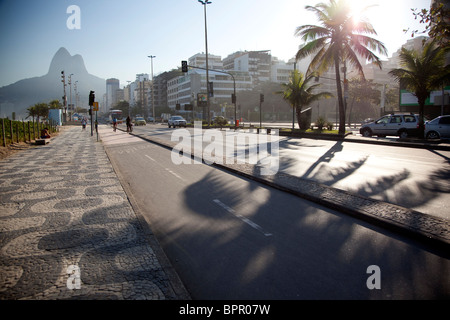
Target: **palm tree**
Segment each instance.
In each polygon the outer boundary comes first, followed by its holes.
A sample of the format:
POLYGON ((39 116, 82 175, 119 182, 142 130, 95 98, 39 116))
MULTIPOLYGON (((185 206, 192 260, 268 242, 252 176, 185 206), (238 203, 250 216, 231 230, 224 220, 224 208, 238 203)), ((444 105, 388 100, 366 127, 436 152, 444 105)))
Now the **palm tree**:
POLYGON ((62 105, 59 100, 55 99, 55 100, 50 101, 48 105, 49 107, 49 109, 62 109, 62 105))
POLYGON ((431 40, 425 44, 420 52, 413 49, 409 50, 403 47, 400 52, 399 57, 401 68, 393 69, 388 73, 399 81, 410 91, 417 97, 419 106, 419 134, 423 139, 424 133, 424 111, 425 101, 429 96, 431 91, 439 88, 442 85, 450 82, 450 65, 445 65, 446 55, 450 50, 447 48, 437 46, 437 40, 431 40))
POLYGON ((306 76, 301 72, 295 70, 290 78, 289 83, 285 84, 281 84, 284 90, 278 93, 282 94, 284 99, 293 107, 296 112, 298 124, 301 130, 301 112, 303 107, 307 106, 316 101, 324 98, 328 98, 332 96, 332 94, 328 92, 324 92, 314 93, 315 90, 320 84, 309 85, 309 83, 314 77, 315 79, 315 74, 310 74, 306 76))
POLYGON ((34 123, 34 119, 37 115, 37 110, 35 106, 29 106, 31 107, 27 108, 27 112, 28 114, 26 118, 32 117, 34 123))
POLYGON ((367 21, 363 19, 356 20, 350 13, 350 7, 346 0, 329 0, 329 3, 320 3, 315 6, 305 6, 307 10, 314 12, 317 16, 321 25, 320 26, 310 25, 305 25, 301 26, 296 29, 296 35, 302 37, 302 40, 306 42, 297 52, 296 59, 301 59, 314 54, 309 67, 309 72, 316 70, 320 74, 328 70, 331 66, 335 66, 337 92, 339 107, 339 134, 345 134, 345 110, 339 68, 342 62, 345 67, 347 63, 356 69, 363 79, 364 77, 362 66, 358 59, 360 57, 368 61, 373 63, 381 68, 381 61, 371 50, 375 50, 387 56, 387 51, 383 43, 367 35, 376 35, 376 32, 371 24, 367 21))
POLYGON ((38 103, 28 109, 34 108, 33 109, 34 114, 33 118, 33 120, 35 115, 37 118, 37 122, 39 122, 39 120, 42 116, 44 118, 48 117, 49 111, 49 106, 45 103, 38 103))

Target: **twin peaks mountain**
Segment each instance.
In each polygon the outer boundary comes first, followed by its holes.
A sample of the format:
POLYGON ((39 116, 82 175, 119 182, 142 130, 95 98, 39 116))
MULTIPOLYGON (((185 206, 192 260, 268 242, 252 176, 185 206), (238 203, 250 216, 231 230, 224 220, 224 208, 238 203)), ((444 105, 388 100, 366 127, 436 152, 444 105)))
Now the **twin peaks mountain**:
POLYGON ((68 76, 72 73, 72 103, 75 103, 75 81, 77 81, 77 88, 79 95, 79 107, 87 107, 89 92, 94 89, 97 102, 102 97, 106 90, 106 84, 105 80, 88 73, 81 55, 77 55, 71 56, 69 52, 64 48, 60 48, 53 57, 47 74, 43 76, 20 80, 15 83, 0 88, 0 117, 10 116, 14 111, 19 119, 27 115, 26 109, 34 104, 42 102, 49 102, 56 99, 62 102, 62 98, 64 94, 61 75, 61 71, 65 71, 66 81, 66 87, 67 103, 70 103, 70 87, 68 84, 68 76))

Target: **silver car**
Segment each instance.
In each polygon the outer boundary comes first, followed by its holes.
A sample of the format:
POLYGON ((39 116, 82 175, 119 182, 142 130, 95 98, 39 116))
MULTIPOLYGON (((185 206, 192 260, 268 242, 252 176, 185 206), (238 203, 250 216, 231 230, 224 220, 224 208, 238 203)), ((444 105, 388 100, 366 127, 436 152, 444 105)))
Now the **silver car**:
POLYGON ((418 134, 418 115, 410 114, 390 114, 384 116, 373 122, 367 123, 362 125, 360 129, 360 133, 365 137, 369 137, 375 135, 379 137, 392 136, 398 136, 401 138, 405 138, 409 136, 414 136, 418 134))
POLYGON ((450 115, 443 115, 445 116, 440 116, 430 121, 425 123, 425 137, 428 139, 433 139, 450 138, 450 115))
POLYGON ((185 127, 187 126, 187 122, 183 117, 179 116, 173 116, 169 118, 168 122, 168 126, 170 129, 171 125, 173 127, 185 127))

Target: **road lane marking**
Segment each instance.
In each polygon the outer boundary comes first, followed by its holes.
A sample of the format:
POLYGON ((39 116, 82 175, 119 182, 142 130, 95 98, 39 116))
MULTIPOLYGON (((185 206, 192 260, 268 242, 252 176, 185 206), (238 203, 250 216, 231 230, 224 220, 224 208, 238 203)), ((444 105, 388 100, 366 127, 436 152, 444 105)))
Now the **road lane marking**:
POLYGON ((249 219, 243 216, 236 213, 234 209, 228 206, 219 200, 214 198, 213 202, 214 202, 221 207, 234 216, 250 226, 255 229, 262 233, 266 236, 272 236, 272 234, 267 232, 260 226, 249 219))
POLYGON ((180 176, 178 174, 167 168, 165 168, 166 171, 170 173, 177 178, 183 181, 184 182, 185 180, 180 176))
POLYGON ((145 157, 154 162, 163 168, 164 168, 164 170, 168 172, 177 178, 184 182, 187 181, 179 175, 173 171, 165 167, 160 164, 154 159, 151 157, 147 155, 145 155, 145 157))

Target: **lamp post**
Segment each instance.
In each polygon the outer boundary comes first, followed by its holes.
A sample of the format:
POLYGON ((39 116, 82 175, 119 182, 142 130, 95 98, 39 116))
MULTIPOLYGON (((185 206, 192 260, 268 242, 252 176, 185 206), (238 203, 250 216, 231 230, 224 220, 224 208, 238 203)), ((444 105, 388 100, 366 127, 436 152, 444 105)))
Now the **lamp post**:
POLYGON ((156 56, 150 55, 151 56, 147 56, 151 59, 151 88, 152 102, 152 106, 153 122, 155 125, 155 112, 154 97, 154 93, 153 76, 153 58, 156 58, 156 56))
POLYGON ((74 87, 75 92, 75 99, 74 114, 75 112, 75 111, 78 106, 78 93, 77 88, 78 80, 74 82, 75 88, 74 87))
POLYGON ((207 4, 211 4, 211 1, 205 0, 198 0, 204 7, 205 27, 205 41, 206 61, 206 78, 207 98, 207 102, 208 122, 208 127, 210 124, 210 93, 209 82, 208 61, 208 54, 207 33, 207 23, 206 10, 206 6, 207 4))
POLYGON ((63 118, 65 123, 67 120, 66 116, 67 110, 67 102, 66 89, 65 74, 64 70, 62 71, 61 72, 61 76, 62 80, 61 81, 63 84, 63 88, 64 94, 63 98, 64 110, 64 115, 63 118))
MULTIPOLYGON (((69 75, 69 79, 70 95, 69 106, 68 110, 69 108, 69 112, 70 114, 70 109, 73 108, 72 103, 72 75, 73 75, 75 74, 71 74, 69 75)), ((71 119, 71 114, 70 117, 71 119)))

